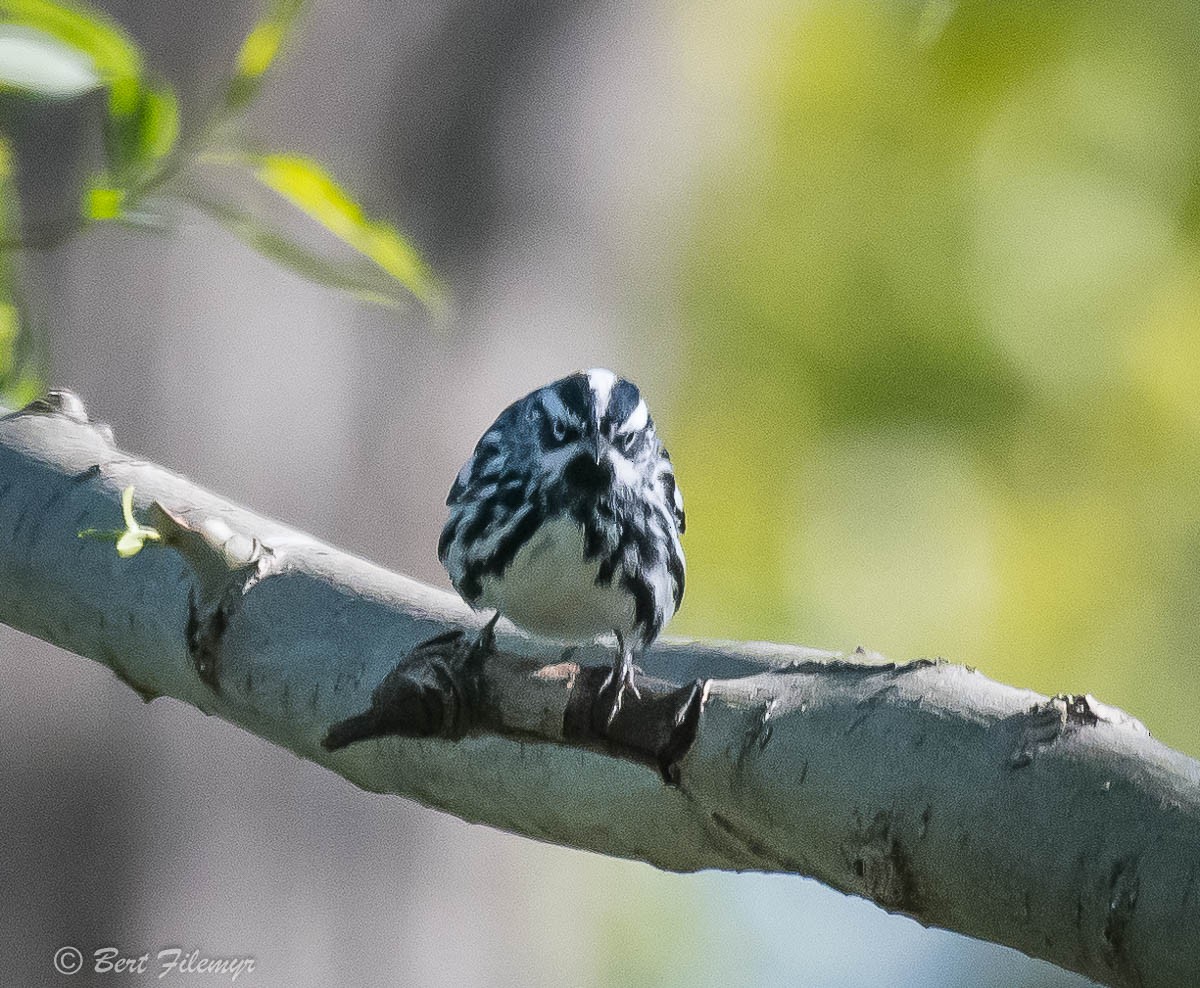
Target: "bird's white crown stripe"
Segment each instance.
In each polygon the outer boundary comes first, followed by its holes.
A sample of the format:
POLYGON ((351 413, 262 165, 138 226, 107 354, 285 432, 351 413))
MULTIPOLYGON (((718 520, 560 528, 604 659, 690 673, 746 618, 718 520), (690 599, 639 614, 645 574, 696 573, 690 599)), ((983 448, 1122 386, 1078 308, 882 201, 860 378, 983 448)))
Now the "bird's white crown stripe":
POLYGON ((589 381, 589 385, 595 396, 597 418, 602 418, 608 406, 611 396, 612 390, 616 383, 617 377, 612 371, 602 368, 593 368, 586 372, 589 381))

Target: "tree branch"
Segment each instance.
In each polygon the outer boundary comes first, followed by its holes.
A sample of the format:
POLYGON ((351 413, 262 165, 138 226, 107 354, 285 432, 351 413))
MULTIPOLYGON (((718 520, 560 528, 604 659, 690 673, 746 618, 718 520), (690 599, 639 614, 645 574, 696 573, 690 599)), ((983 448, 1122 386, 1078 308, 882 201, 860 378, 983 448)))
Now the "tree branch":
POLYGON ((1049 698, 995 683, 967 667, 924 661, 898 665, 782 645, 663 642, 645 657, 640 699, 629 698, 611 727, 596 715, 595 697, 609 657, 600 647, 568 653, 500 626, 494 647, 476 641, 479 622, 456 597, 389 572, 237 507, 156 466, 127 456, 73 403, 61 400, 0 418, 0 621, 107 665, 143 697, 174 696, 316 761, 369 790, 396 793, 474 821, 551 842, 649 862, 678 872, 712 868, 795 872, 933 925, 1010 946, 1114 986, 1200 985, 1200 764, 1158 743, 1133 719, 1086 696, 1049 698), (128 560, 77 531, 115 526, 121 490, 130 484, 164 538, 128 560))

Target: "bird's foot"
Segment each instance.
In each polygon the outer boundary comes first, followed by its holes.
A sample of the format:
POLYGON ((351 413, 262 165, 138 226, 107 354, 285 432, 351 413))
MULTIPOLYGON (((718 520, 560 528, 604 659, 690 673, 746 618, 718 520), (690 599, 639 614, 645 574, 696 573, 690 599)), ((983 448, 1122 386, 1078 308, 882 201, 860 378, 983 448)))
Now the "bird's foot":
POLYGON ((635 672, 639 670, 623 657, 618 657, 598 693, 598 699, 611 692, 611 700, 605 699, 608 708, 604 723, 606 729, 611 727, 621 708, 626 691, 639 701, 641 696, 634 681, 635 672))

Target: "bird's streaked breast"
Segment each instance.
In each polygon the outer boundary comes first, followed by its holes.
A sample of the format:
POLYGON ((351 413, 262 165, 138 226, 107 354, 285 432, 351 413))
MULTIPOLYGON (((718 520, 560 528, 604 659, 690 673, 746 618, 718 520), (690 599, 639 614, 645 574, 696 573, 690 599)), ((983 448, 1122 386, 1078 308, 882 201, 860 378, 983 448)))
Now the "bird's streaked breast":
POLYGON ((577 522, 564 514, 544 522, 516 555, 502 574, 484 576, 477 606, 496 609, 520 627, 540 635, 565 641, 587 641, 615 631, 630 635, 635 623, 634 600, 616 581, 607 586, 597 585, 600 561, 585 559, 583 530, 577 522))

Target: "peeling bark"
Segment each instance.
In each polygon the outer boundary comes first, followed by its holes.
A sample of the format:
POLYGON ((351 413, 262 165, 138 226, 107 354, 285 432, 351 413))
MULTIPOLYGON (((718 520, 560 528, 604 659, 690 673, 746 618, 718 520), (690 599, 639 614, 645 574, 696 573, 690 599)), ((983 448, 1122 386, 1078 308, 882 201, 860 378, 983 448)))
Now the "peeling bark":
POLYGON ((176 697, 312 759, 370 790, 400 794, 469 819, 540 839, 688 871, 705 868, 782 871, 806 875, 920 921, 1011 946, 1114 986, 1200 985, 1200 763, 1155 742, 1137 721, 1082 694, 1047 698, 990 681, 974 670, 942 662, 884 663, 862 651, 851 656, 762 643, 662 642, 644 656, 639 699, 628 697, 610 726, 595 701, 611 657, 603 647, 562 652, 500 624, 494 645, 477 643, 479 621, 457 598, 371 565, 205 492, 176 475, 120 452, 73 399, 61 397, 0 419, 0 620, 107 665, 145 698, 176 697), (122 561, 109 544, 75 538, 83 528, 111 528, 120 516, 120 491, 131 484, 163 540, 122 561))

